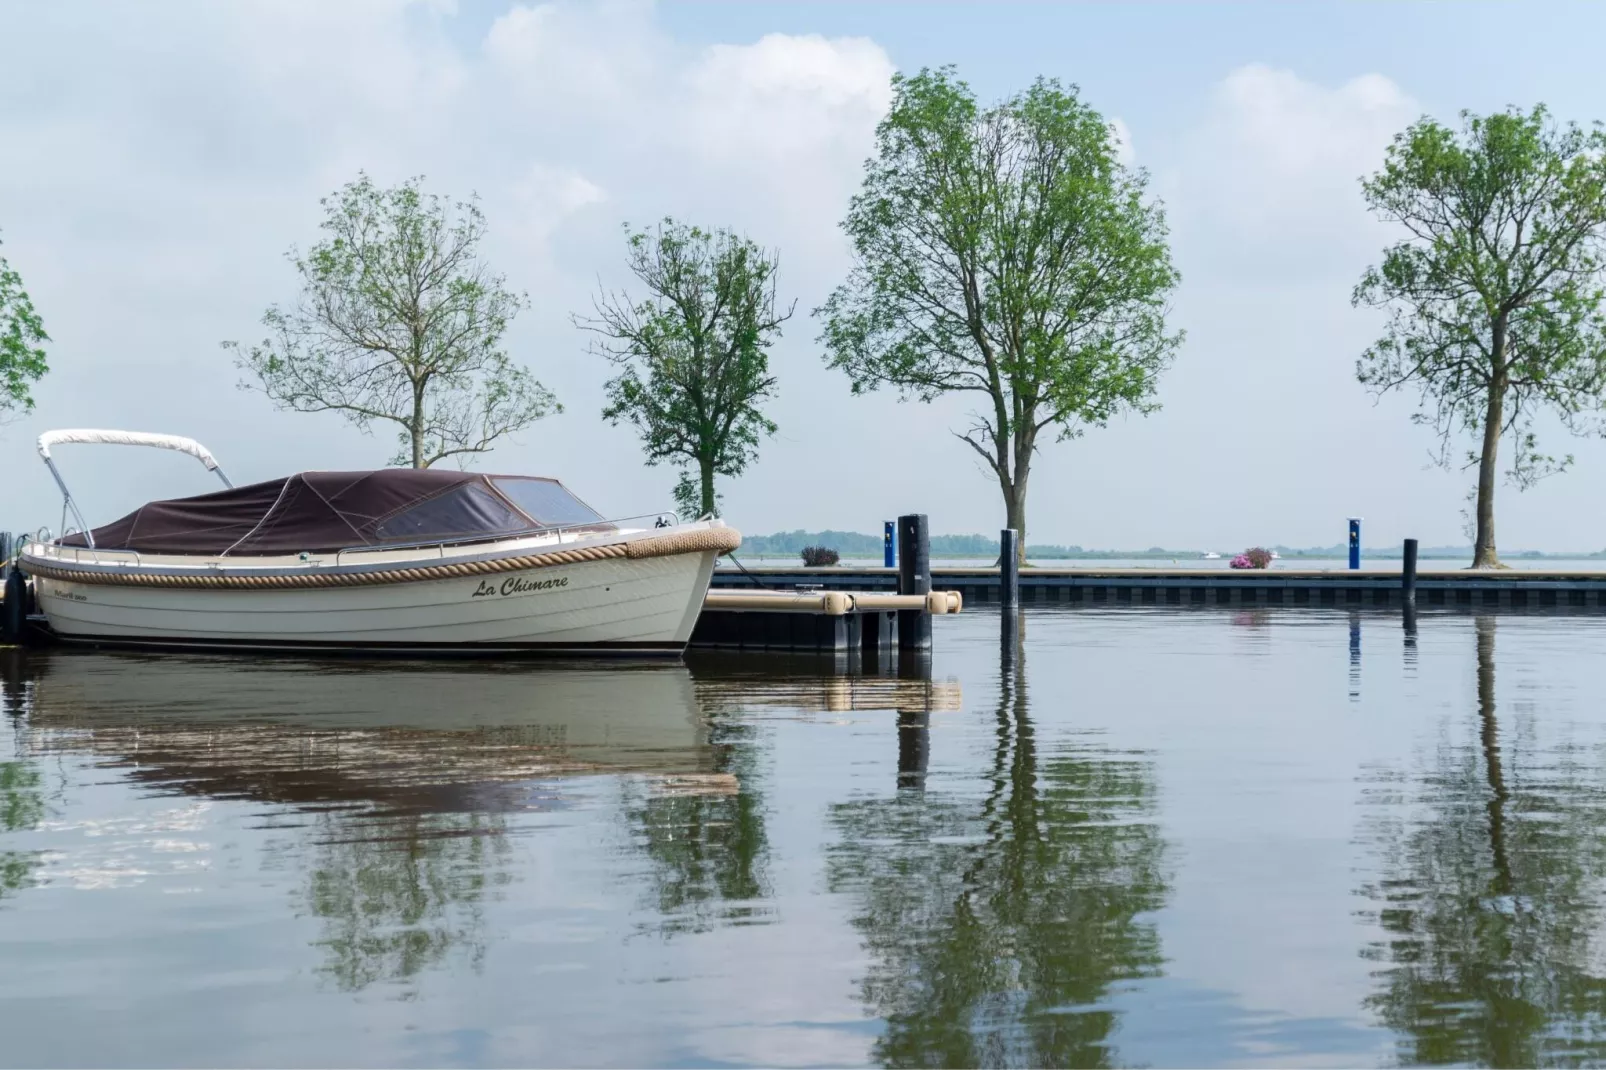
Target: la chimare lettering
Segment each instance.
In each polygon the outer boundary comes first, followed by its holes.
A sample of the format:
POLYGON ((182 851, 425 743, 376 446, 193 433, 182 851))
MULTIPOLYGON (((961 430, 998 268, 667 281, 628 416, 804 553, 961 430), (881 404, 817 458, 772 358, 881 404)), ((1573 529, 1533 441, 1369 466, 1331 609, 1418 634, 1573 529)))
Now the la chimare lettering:
POLYGON ((569 577, 559 577, 536 580, 518 576, 513 576, 502 581, 500 586, 482 579, 471 596, 476 598, 490 596, 506 596, 530 593, 564 587, 569 583, 569 577))

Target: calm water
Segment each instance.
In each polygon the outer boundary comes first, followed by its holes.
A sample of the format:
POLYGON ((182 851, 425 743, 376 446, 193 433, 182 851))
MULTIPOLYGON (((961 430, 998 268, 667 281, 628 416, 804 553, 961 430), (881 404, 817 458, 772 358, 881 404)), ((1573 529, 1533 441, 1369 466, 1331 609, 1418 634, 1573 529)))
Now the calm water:
POLYGON ((0 1062, 9 1065, 969 1065, 1603 1063, 1606 1043, 1606 616, 1422 615, 1412 639, 1397 615, 1285 610, 1235 612, 1043 607, 1026 617, 1023 655, 1001 659, 995 617, 979 611, 939 622, 934 662, 904 674, 839 676, 817 662, 743 660, 628 667, 365 664, 59 654, 5 659, 0 775, 0 1062))

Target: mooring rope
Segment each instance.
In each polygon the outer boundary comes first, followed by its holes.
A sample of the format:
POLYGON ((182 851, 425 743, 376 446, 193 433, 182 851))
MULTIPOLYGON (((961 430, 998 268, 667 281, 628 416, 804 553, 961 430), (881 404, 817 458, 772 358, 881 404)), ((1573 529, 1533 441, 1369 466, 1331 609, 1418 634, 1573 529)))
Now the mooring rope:
POLYGON ((731 528, 712 528, 651 537, 624 542, 495 559, 422 566, 403 566, 356 572, 302 572, 272 575, 251 575, 222 573, 181 574, 81 568, 28 556, 22 562, 27 575, 90 584, 132 587, 162 587, 237 590, 317 588, 377 585, 459 578, 514 571, 520 571, 617 558, 638 559, 712 551, 726 555, 740 544, 740 533, 731 528))

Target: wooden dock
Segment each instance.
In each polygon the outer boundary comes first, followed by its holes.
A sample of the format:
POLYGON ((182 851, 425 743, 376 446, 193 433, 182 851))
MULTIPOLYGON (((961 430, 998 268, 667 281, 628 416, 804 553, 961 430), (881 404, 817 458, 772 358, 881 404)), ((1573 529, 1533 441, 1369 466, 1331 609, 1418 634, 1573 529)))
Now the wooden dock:
MULTIPOLYGON (((1254 605, 1399 606, 1402 602, 1402 573, 1396 570, 1296 569, 1273 568, 1269 570, 1033 568, 1019 570, 1020 603, 1199 605, 1254 605)), ((1417 572, 1416 604, 1426 607, 1606 607, 1606 572, 1456 569, 1417 572)), ((897 570, 878 567, 801 568, 747 565, 745 571, 723 565, 714 573, 716 590, 755 589, 758 584, 777 589, 813 588, 824 591, 885 592, 897 589, 897 570)), ((932 586, 958 592, 967 604, 999 602, 1001 590, 998 568, 933 566, 932 586)))
POLYGON ((722 589, 709 591, 689 644, 693 648, 751 651, 813 651, 835 653, 858 652, 870 659, 908 645, 910 636, 899 633, 900 614, 943 615, 961 612, 962 598, 954 591, 933 591, 923 596, 859 591, 767 590, 751 588, 744 590, 722 589))

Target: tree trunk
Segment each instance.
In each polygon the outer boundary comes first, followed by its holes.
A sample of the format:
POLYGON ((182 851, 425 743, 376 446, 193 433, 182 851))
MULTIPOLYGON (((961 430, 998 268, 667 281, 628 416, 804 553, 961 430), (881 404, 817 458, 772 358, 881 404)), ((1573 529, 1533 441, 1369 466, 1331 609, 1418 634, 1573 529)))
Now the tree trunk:
POLYGON ((1014 482, 1005 490, 1006 520, 1006 527, 1017 531, 1017 563, 1023 567, 1026 560, 1026 489, 1024 483, 1014 482))
POLYGON ((414 391, 412 417, 408 427, 411 438, 412 454, 412 468, 417 469, 427 468, 427 464, 423 456, 423 435, 422 431, 424 422, 423 407, 423 393, 421 387, 415 386, 414 391))
POLYGON ((1496 547, 1493 506, 1498 464, 1498 448, 1503 419, 1504 394, 1506 389, 1503 375, 1497 374, 1491 381, 1488 394, 1483 441, 1479 467, 1476 509, 1476 531, 1473 568, 1500 568, 1496 547))
POLYGON ((1505 809, 1510 793, 1504 780, 1496 717, 1495 692, 1495 618, 1479 617, 1475 620, 1478 706, 1480 722, 1480 735, 1485 758, 1489 795, 1487 807, 1491 856, 1495 869, 1494 891, 1502 896, 1510 894, 1513 884, 1513 876, 1505 839, 1505 809))
POLYGON ((701 515, 705 516, 714 514, 716 509, 714 483, 714 467, 712 462, 707 460, 699 460, 700 478, 701 515))

